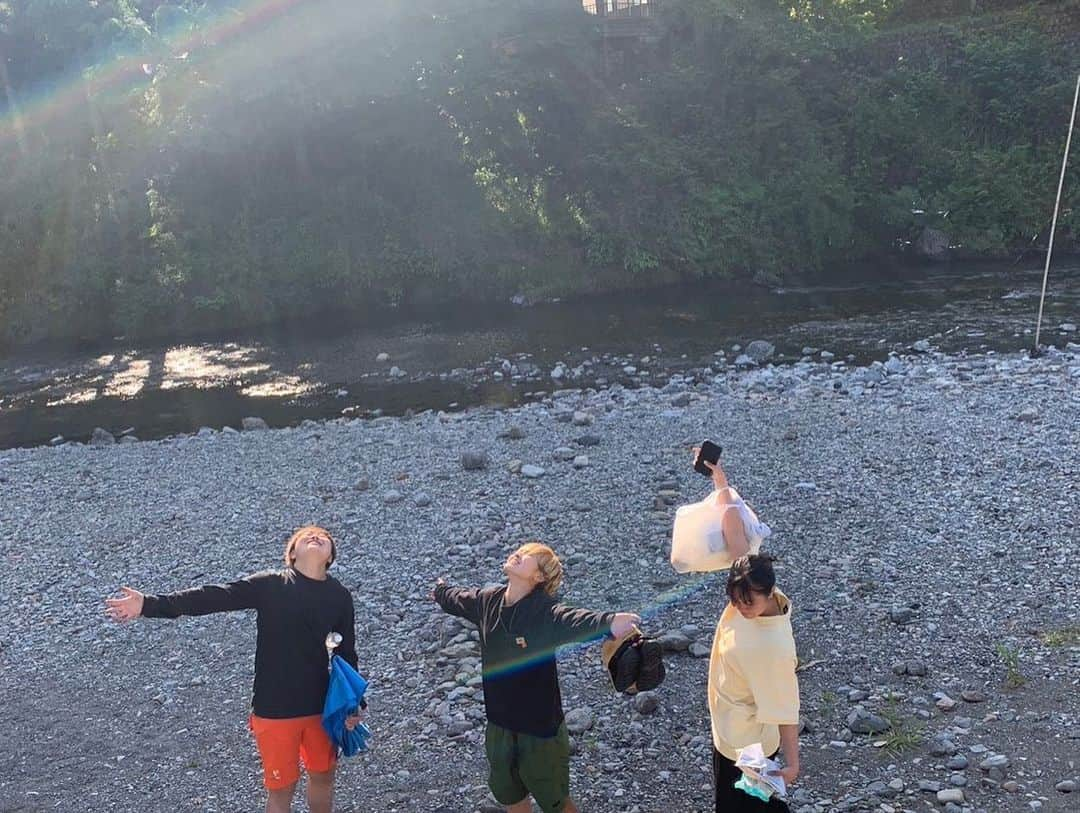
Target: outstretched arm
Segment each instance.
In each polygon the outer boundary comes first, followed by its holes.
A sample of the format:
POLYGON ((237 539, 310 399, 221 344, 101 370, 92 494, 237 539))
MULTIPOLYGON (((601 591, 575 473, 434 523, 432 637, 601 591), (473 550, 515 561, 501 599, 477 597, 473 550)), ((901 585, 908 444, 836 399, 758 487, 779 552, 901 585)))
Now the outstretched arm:
POLYGON ((438 578, 431 594, 432 599, 447 613, 469 620, 475 625, 480 626, 480 591, 476 589, 469 589, 449 587, 443 579, 438 578))
POLYGON ((262 586, 267 578, 281 578, 270 574, 248 577, 228 584, 210 585, 169 594, 147 595, 128 587, 121 588, 122 598, 106 598, 106 612, 112 619, 122 622, 140 617, 174 618, 184 615, 194 616, 236 610, 257 608, 262 586))
POLYGON ((557 604, 552 607, 552 619, 554 623, 556 641, 558 646, 595 640, 609 634, 616 638, 628 634, 641 619, 637 614, 622 612, 601 612, 571 607, 561 604, 557 604))

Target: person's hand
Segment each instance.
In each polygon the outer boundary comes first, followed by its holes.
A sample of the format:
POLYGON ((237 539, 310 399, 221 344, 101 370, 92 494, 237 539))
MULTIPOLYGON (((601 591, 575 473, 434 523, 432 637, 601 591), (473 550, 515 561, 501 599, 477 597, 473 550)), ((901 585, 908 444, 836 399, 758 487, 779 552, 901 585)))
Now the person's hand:
POLYGON ((429 593, 429 597, 432 601, 436 600, 435 589, 441 586, 445 586, 446 582, 444 578, 440 577, 436 579, 434 587, 429 593))
POLYGON ((621 638, 631 632, 636 625, 640 623, 641 619, 638 614, 625 612, 620 612, 615 614, 611 624, 611 633, 614 638, 621 638))
MULTIPOLYGON (((728 487, 728 482, 722 464, 719 459, 715 464, 708 461, 702 461, 704 465, 711 473, 711 477, 715 490, 719 491, 728 487)), ((693 447, 693 464, 697 466, 701 451, 701 447, 693 447)))
POLYGON ((782 769, 771 771, 770 775, 775 776, 779 776, 784 779, 785 785, 790 786, 795 783, 800 771, 798 764, 786 766, 782 769))
POLYGON ((364 720, 365 714, 364 709, 357 709, 355 714, 347 716, 344 722, 344 725, 347 731, 351 731, 364 720))
POLYGON ((144 604, 144 595, 138 591, 128 587, 122 587, 120 591, 124 594, 122 598, 106 598, 106 614, 115 621, 124 622, 132 620, 141 616, 144 604))

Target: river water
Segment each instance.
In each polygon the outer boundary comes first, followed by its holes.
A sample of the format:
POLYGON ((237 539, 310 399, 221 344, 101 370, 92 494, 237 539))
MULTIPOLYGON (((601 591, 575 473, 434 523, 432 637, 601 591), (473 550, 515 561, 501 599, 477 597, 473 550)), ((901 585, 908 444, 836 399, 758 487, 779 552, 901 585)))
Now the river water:
MULTIPOLYGON (((748 342, 761 338, 776 345, 775 364, 798 359, 805 349, 826 350, 855 364, 886 358, 890 351, 907 352, 920 339, 948 353, 1018 351, 1032 345, 1042 273, 1032 262, 1019 265, 981 264, 904 270, 898 277, 866 283, 875 276, 865 268, 834 276, 830 284, 772 289, 718 282, 528 306, 463 307, 408 317, 392 324, 366 325, 339 319, 316 319, 263 332, 173 344, 137 344, 121 340, 84 351, 28 350, 0 359, 0 448, 46 444, 52 439, 86 440, 95 426, 145 439, 239 424, 244 416, 260 416, 273 427, 344 415, 368 416, 434 409, 458 410, 476 404, 514 404, 560 387, 661 384, 673 373, 731 364, 748 342), (562 361, 568 374, 553 380, 551 370, 562 361)), ((1080 337, 1067 329, 1080 321, 1080 267, 1073 260, 1051 271, 1041 343, 1061 346, 1080 337)))

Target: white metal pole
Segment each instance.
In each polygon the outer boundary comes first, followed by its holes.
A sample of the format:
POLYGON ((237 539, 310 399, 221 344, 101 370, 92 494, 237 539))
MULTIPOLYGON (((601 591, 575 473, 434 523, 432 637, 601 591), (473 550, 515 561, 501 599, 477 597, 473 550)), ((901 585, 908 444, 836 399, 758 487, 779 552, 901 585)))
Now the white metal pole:
POLYGON ((1056 228, 1071 142, 1076 116, 1078 100, 1080 100, 1080 75, 1078 75, 1072 110, 1059 181, 1045 263, 1035 337, 1034 350, 1038 352, 1042 318, 1049 271, 1051 261, 1056 228))

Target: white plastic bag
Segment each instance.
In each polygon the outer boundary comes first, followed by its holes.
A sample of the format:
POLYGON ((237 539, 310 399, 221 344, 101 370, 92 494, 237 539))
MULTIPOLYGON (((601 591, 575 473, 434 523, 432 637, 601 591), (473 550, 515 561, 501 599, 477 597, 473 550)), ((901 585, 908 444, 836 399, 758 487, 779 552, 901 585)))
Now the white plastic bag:
POLYGON ((678 572, 708 572, 729 569, 734 561, 728 552, 723 534, 722 519, 726 510, 738 511, 742 522, 751 553, 758 553, 764 539, 771 535, 771 530, 742 499, 735 489, 730 489, 734 501, 726 504, 719 503, 717 492, 713 492, 702 501, 677 508, 672 535, 671 565, 678 572))

